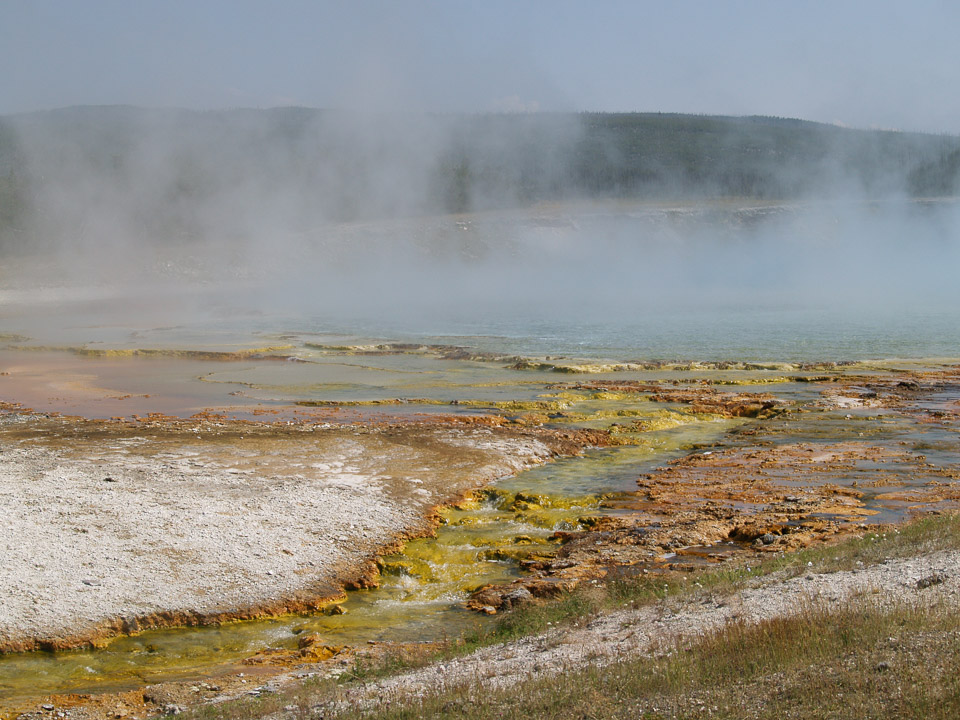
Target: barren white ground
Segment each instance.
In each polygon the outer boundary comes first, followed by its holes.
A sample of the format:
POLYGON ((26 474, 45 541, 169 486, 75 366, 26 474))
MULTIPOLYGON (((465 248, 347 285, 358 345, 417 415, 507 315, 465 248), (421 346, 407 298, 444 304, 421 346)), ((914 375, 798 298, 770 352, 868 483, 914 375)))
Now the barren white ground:
POLYGON ((280 439, 250 438, 224 442, 197 434, 173 442, 147 434, 112 439, 48 442, 42 433, 28 438, 1 433, 21 421, 8 417, 0 421, 0 646, 29 640, 80 636, 111 619, 141 617, 163 612, 230 613, 327 586, 387 542, 421 523, 427 510, 442 499, 545 459, 549 450, 535 440, 496 438, 484 429, 434 429, 414 442, 376 431, 320 430, 280 439))

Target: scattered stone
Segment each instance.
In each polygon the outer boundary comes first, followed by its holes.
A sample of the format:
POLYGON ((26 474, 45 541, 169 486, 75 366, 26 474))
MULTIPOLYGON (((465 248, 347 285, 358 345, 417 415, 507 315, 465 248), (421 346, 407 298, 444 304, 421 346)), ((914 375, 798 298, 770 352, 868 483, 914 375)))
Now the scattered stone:
POLYGON ((162 709, 168 707, 175 707, 180 700, 181 696, 175 687, 166 685, 161 683, 143 688, 142 695, 144 702, 155 705, 162 709))
POLYGON ((525 587, 521 586, 505 594, 502 599, 502 603, 501 607, 506 608, 512 608, 533 601, 534 597, 532 593, 525 587))
POLYGON ((316 634, 302 635, 298 641, 298 655, 301 660, 312 662, 321 662, 330 658, 337 654, 343 650, 343 646, 337 646, 325 644, 321 635, 316 634))
POLYGON ((947 578, 947 574, 941 571, 937 571, 932 574, 918 580, 917 579, 916 585, 917 589, 922 589, 945 582, 947 578))

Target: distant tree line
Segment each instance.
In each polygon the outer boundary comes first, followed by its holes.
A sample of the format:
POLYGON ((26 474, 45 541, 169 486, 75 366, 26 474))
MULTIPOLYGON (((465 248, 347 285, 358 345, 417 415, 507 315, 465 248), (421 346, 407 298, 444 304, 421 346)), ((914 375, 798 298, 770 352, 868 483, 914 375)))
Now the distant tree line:
POLYGON ((299 108, 202 112, 111 107, 81 107, 0 118, 0 250, 29 250, 52 242, 93 241, 107 233, 130 234, 149 242, 187 241, 214 233, 229 236, 277 229, 296 233, 325 222, 341 222, 432 213, 456 213, 569 200, 634 199, 671 200, 723 197, 787 200, 848 192, 867 197, 955 195, 960 175, 960 137, 850 129, 785 118, 696 116, 675 114, 367 115, 299 108))

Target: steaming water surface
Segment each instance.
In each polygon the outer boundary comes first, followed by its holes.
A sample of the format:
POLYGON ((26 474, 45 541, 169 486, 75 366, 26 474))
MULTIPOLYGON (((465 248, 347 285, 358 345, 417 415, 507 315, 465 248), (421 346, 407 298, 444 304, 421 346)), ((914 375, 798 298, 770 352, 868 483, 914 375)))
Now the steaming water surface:
MULTIPOLYGON (((512 357, 532 358, 547 364, 726 361, 773 364, 748 372, 755 381, 780 375, 775 363, 960 358, 960 303, 954 206, 913 212, 916 208, 755 212, 756 222, 744 223, 742 211, 674 216, 546 210, 525 223, 507 225, 498 217, 439 221, 459 252, 423 255, 409 223, 379 235, 353 254, 348 270, 330 266, 322 252, 300 245, 278 248, 279 261, 260 274, 227 267, 206 283, 183 279, 191 254, 173 259, 174 281, 125 284, 69 278, 37 284, 6 266, 0 308, 0 367, 18 379, 19 396, 0 396, 41 409, 101 417, 157 412, 186 416, 207 408, 225 409, 235 417, 256 418, 264 408, 294 417, 320 411, 326 403, 355 404, 356 413, 375 414, 377 401, 411 400, 388 408, 390 414, 477 412, 500 401, 549 402, 548 385, 570 378, 544 369, 514 369, 512 357), (472 357, 451 360, 440 351, 364 352, 383 342, 467 348, 472 357), (260 348, 264 353, 238 359, 195 358, 190 351, 233 352, 260 348), (382 235, 396 246, 385 261, 374 252, 382 235), (148 357, 90 351, 173 350, 148 357)), ((720 438, 731 422, 699 422, 652 434, 646 444, 552 464, 500 483, 503 493, 534 490, 561 499, 556 509, 522 525, 492 502, 467 511, 451 511, 438 540, 413 542, 403 558, 411 567, 388 575, 382 590, 351 595, 346 616, 294 617, 215 628, 167 631, 117 640, 106 651, 0 658, 0 686, 9 692, 117 687, 201 672, 272 645, 294 646, 297 631, 321 631, 334 643, 384 639, 420 639, 456 633, 482 620, 459 609, 469 587, 516 576, 517 566, 494 553, 478 564, 478 551, 516 549, 518 535, 539 541, 578 515, 597 511, 599 494, 632 490, 638 475, 690 448, 720 438)), ((799 430, 792 439, 844 438, 849 426, 840 414, 835 421, 799 430)), ((577 375, 576 379, 638 379, 635 371, 577 375)), ((931 439, 943 445, 943 463, 956 460, 953 437, 931 439)), ((814 390, 785 384, 778 391, 798 399, 814 390)), ((916 441, 907 429, 887 428, 890 436, 916 441)), ((669 379, 676 370, 649 371, 641 377, 669 379)), ((889 503, 883 510, 896 517, 903 510, 889 503)))

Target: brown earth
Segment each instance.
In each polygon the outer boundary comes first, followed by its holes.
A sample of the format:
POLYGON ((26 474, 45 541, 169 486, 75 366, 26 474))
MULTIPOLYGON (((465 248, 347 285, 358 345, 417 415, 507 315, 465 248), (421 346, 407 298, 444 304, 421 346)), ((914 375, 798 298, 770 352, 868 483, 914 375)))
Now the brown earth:
MULTIPOLYGON (((783 443, 782 438, 798 431, 798 423, 811 423, 810 407, 785 408, 782 401, 768 394, 730 393, 707 387, 664 389, 661 383, 599 382, 564 385, 593 391, 649 393, 656 401, 684 403, 697 411, 739 417, 771 418, 784 414, 778 427, 762 422, 741 433, 738 447, 694 452, 638 479, 638 491, 604 501, 603 507, 615 513, 581 520, 585 530, 555 533, 562 546, 551 557, 536 557, 521 563, 530 573, 508 585, 488 586, 475 591, 467 606, 490 615, 534 598, 553 597, 585 581, 669 569, 690 570, 745 553, 785 552, 835 539, 871 524, 882 509, 896 508, 899 519, 921 512, 960 508, 960 467, 930 464, 922 451, 889 439, 783 443)), ((836 410, 883 408, 895 414, 849 421, 848 426, 860 422, 868 435, 878 423, 904 421, 921 426, 935 424, 955 431, 960 425, 960 402, 949 399, 960 394, 960 373, 956 367, 927 372, 900 372, 888 377, 832 377, 815 380, 824 386, 812 407, 836 410)))

